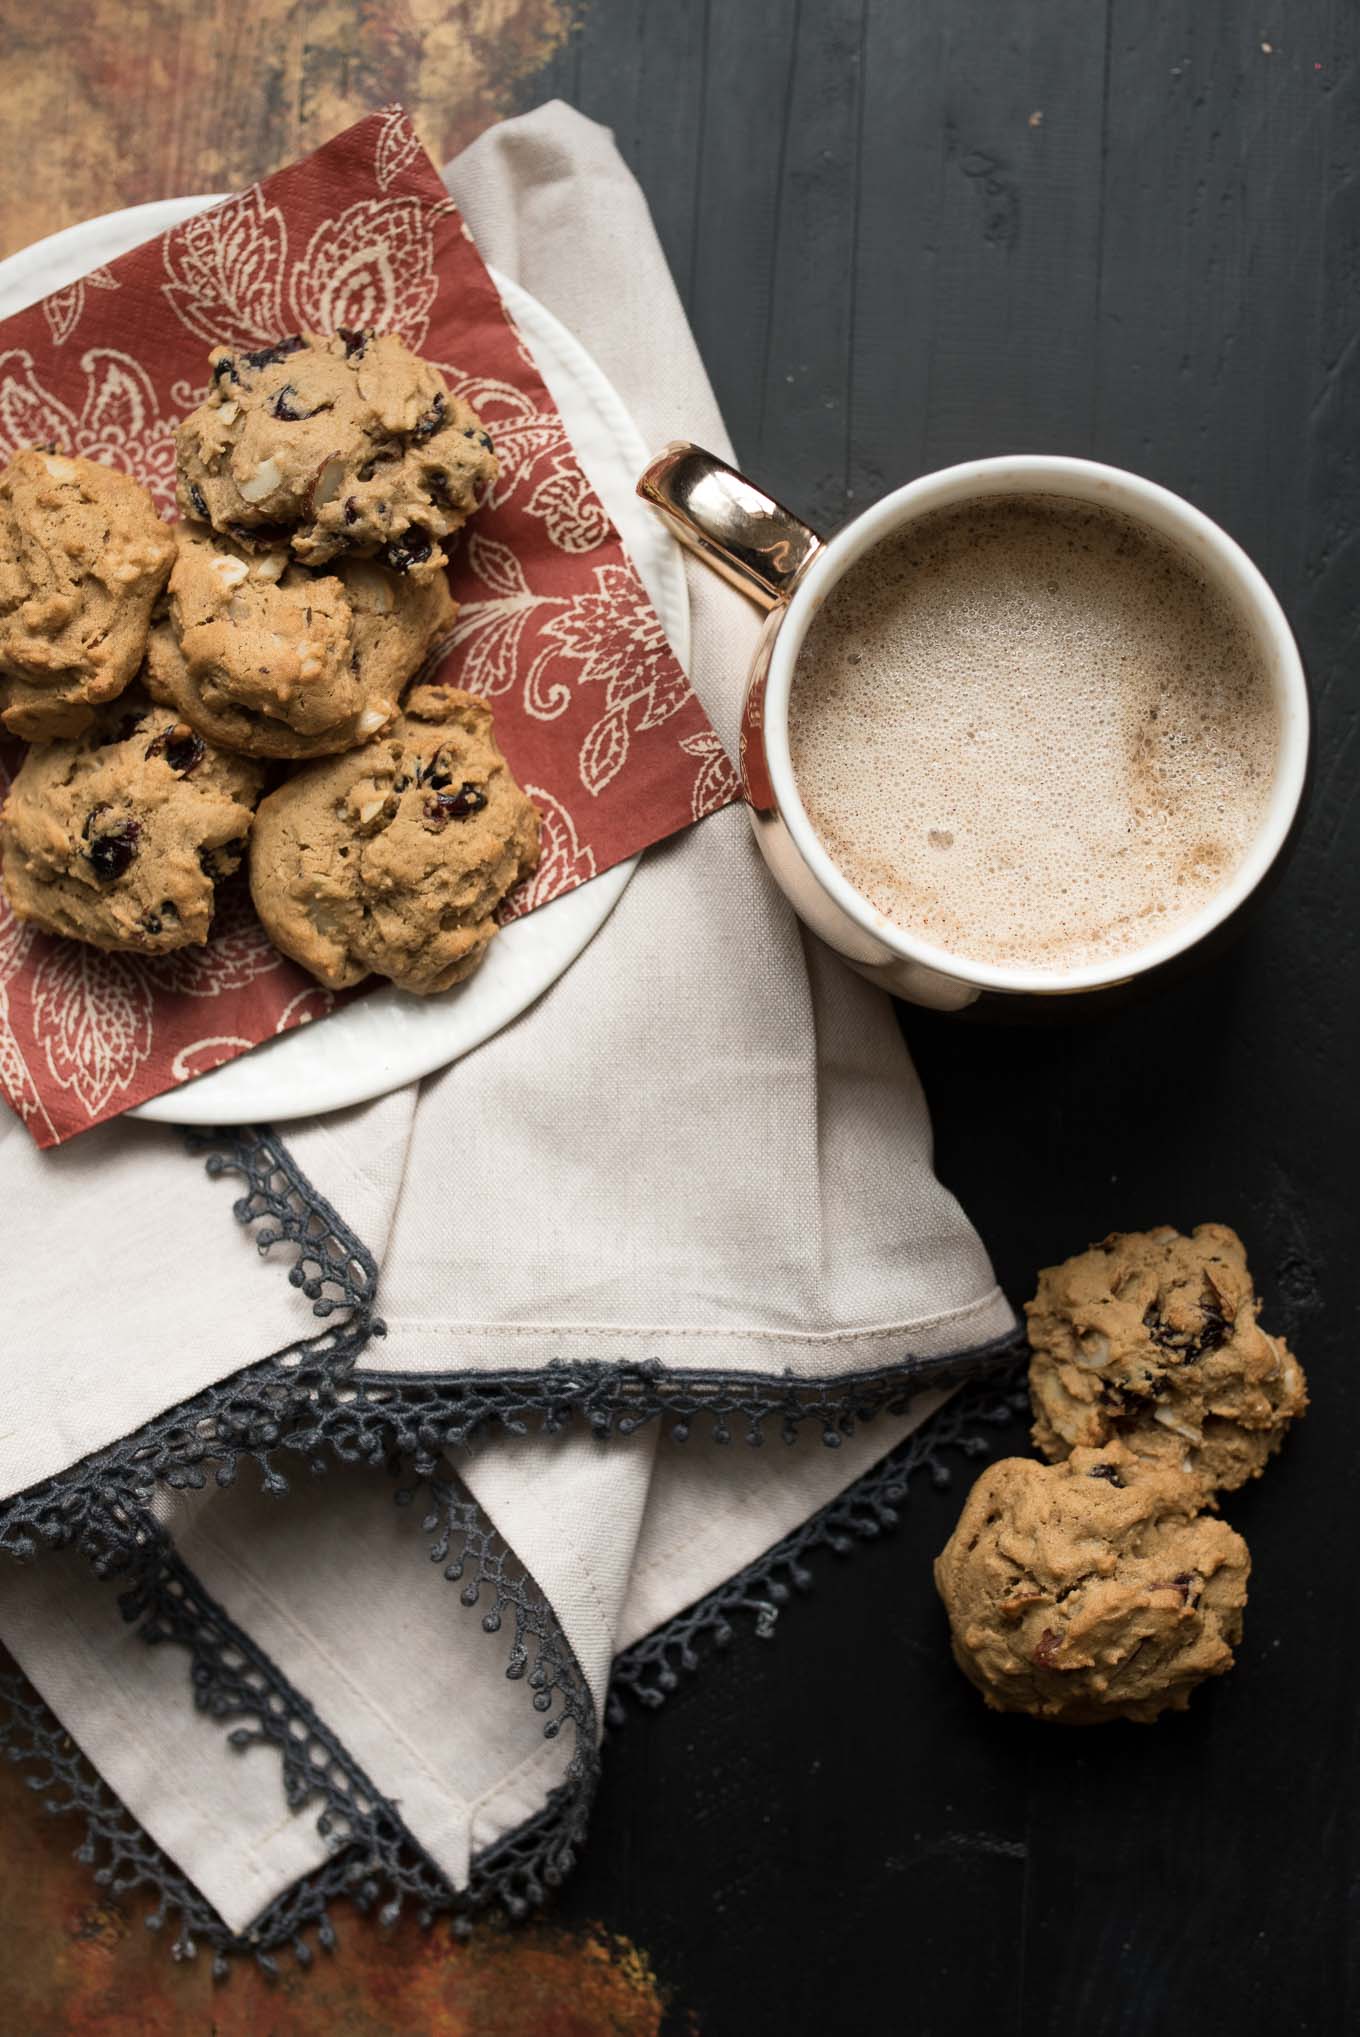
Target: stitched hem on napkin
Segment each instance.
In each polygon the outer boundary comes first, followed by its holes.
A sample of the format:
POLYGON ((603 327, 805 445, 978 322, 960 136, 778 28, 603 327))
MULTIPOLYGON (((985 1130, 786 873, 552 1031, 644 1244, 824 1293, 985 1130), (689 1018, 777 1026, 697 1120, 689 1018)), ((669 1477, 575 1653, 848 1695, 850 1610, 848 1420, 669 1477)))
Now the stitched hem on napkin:
MULTIPOLYGON (((1010 1306, 997 1288, 960 1308, 899 1329, 884 1326, 805 1339, 773 1332, 771 1345, 756 1347, 757 1333, 740 1332, 726 1345, 718 1333, 640 1331, 610 1345, 607 1331, 583 1327, 555 1350, 548 1330, 512 1325, 501 1355, 519 1362, 432 1370, 409 1362, 418 1340, 393 1332, 405 1364, 388 1366, 375 1342, 389 1333, 376 1311, 379 1270, 372 1254, 302 1172, 281 1139, 265 1128, 220 1135, 206 1161, 210 1174, 244 1181, 232 1215, 253 1234, 262 1255, 283 1244, 296 1255, 287 1277, 334 1326, 319 1337, 248 1365, 170 1407, 126 1436, 0 1500, 0 1544, 36 1533, 72 1474, 118 1480, 136 1489, 143 1505, 155 1483, 201 1483, 204 1465, 230 1466, 245 1456, 297 1455, 331 1435, 369 1459, 392 1447, 415 1451, 418 1469, 432 1466, 431 1448, 457 1447, 496 1425, 516 1431, 532 1413, 550 1435, 579 1418, 597 1435, 629 1434, 643 1422, 666 1416, 681 1439, 701 1416, 719 1441, 737 1432, 757 1444, 771 1423, 790 1442, 805 1419, 820 1420, 824 1441, 834 1446, 862 1419, 902 1411, 914 1393, 1012 1364, 1022 1349, 1010 1306), (528 1367, 521 1343, 536 1337, 545 1362, 528 1367), (837 1371, 817 1373, 816 1353, 841 1356, 837 1371), (668 1335, 685 1352, 684 1363, 664 1363, 668 1335)), ((60 1462, 60 1441, 24 1436, 26 1462, 60 1462)))
POLYGON ((471 1375, 523 1368, 529 1350, 540 1363, 572 1366, 604 1362, 654 1364, 678 1378, 692 1370, 741 1372, 753 1377, 774 1373, 825 1384, 829 1360, 853 1390, 852 1365, 867 1373, 939 1356, 957 1356, 961 1345, 986 1342, 1013 1327, 1014 1317, 1000 1288, 996 1286, 960 1307, 923 1318, 844 1329, 809 1331, 748 1326, 634 1326, 556 1323, 475 1322, 386 1316, 384 1348, 367 1356, 363 1370, 377 1376, 389 1372, 441 1375, 453 1368, 471 1375))

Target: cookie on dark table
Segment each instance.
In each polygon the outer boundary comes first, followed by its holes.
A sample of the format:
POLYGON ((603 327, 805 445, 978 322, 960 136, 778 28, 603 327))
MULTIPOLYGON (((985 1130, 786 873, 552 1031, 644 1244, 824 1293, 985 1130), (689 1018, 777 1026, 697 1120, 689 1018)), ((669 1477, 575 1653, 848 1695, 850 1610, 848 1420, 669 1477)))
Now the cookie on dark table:
POLYGON ((535 808, 516 783, 495 741, 491 712, 481 700, 451 688, 425 684, 414 689, 393 729, 356 752, 305 767, 262 802, 252 838, 251 887, 256 909, 273 942, 330 988, 346 987, 374 972, 419 995, 440 992, 472 973, 496 931, 495 909, 539 859, 539 825, 535 808))
POLYGON ((935 1582, 948 1614, 955 1659, 991 1708, 1071 1724, 1091 1724, 1121 1718, 1147 1723, 1167 1709, 1183 1709, 1198 1684, 1229 1669, 1240 1637, 1250 1561, 1245 1541, 1224 1522, 1199 1510, 1204 1498, 1194 1477, 1151 1465, 1116 1442, 1099 1451, 1079 1449, 1058 1466, 1017 1458, 994 1463, 976 1480, 953 1535, 935 1564, 935 1582))
POLYGON ((91 724, 80 736, 30 749, 0 811, 0 873, 13 912, 51 932, 107 949, 158 953, 207 941, 218 881, 239 867, 264 778, 260 765, 214 747, 178 718, 133 689, 94 712, 91 724))
POLYGON ((1186 1236, 1167 1226, 1144 1233, 1117 1234, 1041 1274, 1036 1295, 1027 1305, 1034 1445, 1048 1458, 1058 1459, 1077 1446, 1097 1447, 1117 1436, 1139 1455, 1195 1476, 1204 1494, 1236 1488, 1260 1472, 1308 1401, 1303 1371, 1284 1340, 1260 1329, 1259 1309, 1241 1240, 1229 1227, 1205 1223, 1186 1236))

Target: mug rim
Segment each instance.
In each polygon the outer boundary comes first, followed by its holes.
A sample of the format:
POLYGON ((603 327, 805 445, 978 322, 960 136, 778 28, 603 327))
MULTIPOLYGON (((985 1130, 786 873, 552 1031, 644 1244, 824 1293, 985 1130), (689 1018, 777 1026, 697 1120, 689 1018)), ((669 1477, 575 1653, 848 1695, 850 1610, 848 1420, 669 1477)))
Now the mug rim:
POLYGON ((858 514, 817 552, 783 611, 767 671, 763 707, 763 747, 776 807, 803 861, 820 886, 867 935, 902 959, 980 990, 1040 996, 1110 988, 1156 969, 1194 947, 1237 911, 1263 881, 1284 845, 1299 809, 1306 783, 1311 722, 1307 677, 1290 625, 1268 581, 1241 546, 1207 515, 1173 491, 1128 470, 1071 456, 1008 454, 957 463, 910 481, 858 514), (797 787, 788 740, 788 710, 796 664, 813 616, 851 565, 892 530, 935 508, 996 493, 1047 492, 1115 508, 1150 525, 1162 535, 1178 536, 1217 579, 1230 581, 1264 630, 1279 710, 1279 740, 1269 802, 1261 824, 1231 878, 1203 907, 1158 939, 1111 958, 1058 970, 989 964, 925 941, 888 918, 842 873, 812 826, 797 787))

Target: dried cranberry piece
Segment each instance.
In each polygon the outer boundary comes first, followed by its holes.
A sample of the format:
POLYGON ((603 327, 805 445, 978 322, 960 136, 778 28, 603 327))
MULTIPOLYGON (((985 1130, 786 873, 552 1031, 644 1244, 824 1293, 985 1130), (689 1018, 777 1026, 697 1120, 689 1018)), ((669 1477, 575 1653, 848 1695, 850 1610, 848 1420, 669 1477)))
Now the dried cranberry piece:
POLYGON ((200 868, 206 876, 215 882, 228 875, 237 867, 246 847, 244 838, 234 838, 217 847, 205 846, 198 848, 197 857, 200 868))
POLYGON ((197 515, 206 522, 209 517, 208 507, 202 491, 194 484, 189 484, 188 493, 191 505, 197 515))
POLYGON ((406 572, 412 564, 420 562, 429 557, 432 547, 432 541, 428 533, 419 526, 413 525, 399 536, 390 540, 384 549, 383 555, 390 568, 401 573, 406 572))
POLYGON ((205 753, 205 746, 201 737, 187 723, 178 722, 168 725, 157 734, 144 752, 148 758, 162 753, 171 769, 182 776, 187 776, 201 761, 205 753))
POLYGON ((93 812, 86 823, 87 855, 97 877, 104 882, 112 882, 124 874, 134 859, 141 830, 139 823, 131 819, 115 821, 101 827, 97 833, 91 833, 91 825, 95 818, 93 812))
POLYGON ((296 396, 296 390, 290 382, 278 392, 270 406, 271 416, 280 421, 301 421, 304 416, 314 414, 309 412, 305 413, 296 408, 290 399, 296 396))
POLYGON ((344 519, 347 524, 352 524, 358 520, 358 509, 355 500, 353 497, 346 499, 344 506, 344 519))
POLYGON ((1159 1314, 1155 1301, 1149 1304, 1142 1319, 1153 1344, 1180 1357, 1185 1364, 1195 1362, 1207 1351, 1217 1349, 1228 1337, 1230 1328, 1215 1299, 1206 1298, 1199 1303, 1203 1323, 1197 1332, 1178 1331, 1171 1328, 1159 1314))
POLYGON ((250 525, 239 521, 231 521, 226 524, 227 533, 248 549, 264 549, 287 545, 291 539, 292 531, 287 525, 273 524, 250 525))
POLYGON ((337 328, 337 333, 344 343, 346 360, 354 360, 361 358, 366 350, 371 334, 368 330, 342 327, 337 328))
POLYGON ((443 425, 446 406, 446 399, 442 392, 434 397, 430 410, 421 417, 410 435, 415 442, 422 442, 433 436, 443 425))
POLYGON ((1032 1659, 1037 1666, 1044 1667, 1051 1666, 1053 1658, 1062 1644, 1062 1637, 1053 1629, 1045 1628, 1032 1653, 1032 1659))
POLYGON ((188 776, 203 758, 205 747, 203 741, 194 730, 179 725, 166 743, 165 754, 167 763, 179 776, 188 776))
POLYGON ((300 334, 293 334, 271 345, 242 356, 243 364, 255 371, 276 363, 304 348, 306 343, 300 334))
POLYGON ((1121 1385, 1109 1380, 1101 1380, 1098 1396, 1102 1405, 1112 1410, 1117 1416, 1143 1411, 1155 1401, 1161 1388, 1161 1383, 1152 1381, 1149 1375, 1144 1375, 1142 1388, 1128 1382, 1121 1385))
POLYGON ((438 791, 424 803, 425 818, 441 828, 451 820, 464 820, 483 810, 487 804, 486 794, 471 782, 465 780, 457 791, 438 791))
POLYGON ((373 478, 378 466, 398 460, 403 456, 401 446, 389 441, 375 448, 368 459, 362 463, 358 469, 358 478, 362 481, 367 481, 373 478))

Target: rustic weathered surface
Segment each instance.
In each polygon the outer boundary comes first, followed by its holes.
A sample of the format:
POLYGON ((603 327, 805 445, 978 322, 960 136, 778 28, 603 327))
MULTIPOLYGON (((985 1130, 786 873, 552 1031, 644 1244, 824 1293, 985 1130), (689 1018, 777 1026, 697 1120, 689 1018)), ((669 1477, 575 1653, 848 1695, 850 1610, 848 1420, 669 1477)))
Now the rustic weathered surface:
POLYGON ((6 166, 0 221, 0 254, 8 253, 63 225, 116 207, 173 194, 237 189, 311 148, 377 105, 399 98, 411 112, 422 138, 440 163, 514 102, 516 87, 540 68, 568 34, 573 0, 194 0, 56 0, 31 8, 4 0, 3 75, 0 79, 0 159, 6 166))
POLYGON ((1055 1736, 984 1712, 949 1661, 928 1564, 956 1519, 962 1493, 915 1495, 900 1531, 825 1571, 768 1648, 747 1640, 608 1749, 604 1801, 565 1901, 644 1942, 710 2037, 850 2031, 1145 2037, 1274 2029, 1314 2037, 1360 2028, 1360 1791, 1353 1552, 1360 1537, 1355 1153, 1360 1149, 1360 849, 1357 552, 1360 506, 1360 11, 1348 0, 801 0, 594 1, 546 81, 614 130, 648 192, 742 461, 795 508, 831 526, 894 483, 953 460, 1018 449, 1083 454, 1133 467, 1189 495, 1247 545, 1280 592, 1318 689, 1319 756, 1312 812, 1294 865, 1233 953, 1141 1006, 1087 1024, 990 1031, 913 1012, 904 1021, 937 1125, 938 1159, 1018 1298, 1041 1266, 1116 1228, 1221 1219, 1242 1231, 1272 1314, 1307 1363, 1315 1407, 1267 1478, 1224 1505, 1254 1560, 1240 1667, 1175 1722, 1055 1736))
POLYGON ((338 4, 10 1, 0 100, 9 247, 65 220, 138 197, 241 183, 374 101, 404 95, 440 150, 501 109, 556 92, 612 126, 646 190, 742 458, 801 511, 832 524, 897 480, 952 459, 1016 448, 1088 453, 1138 468, 1192 496, 1248 545, 1282 593, 1318 687, 1321 745, 1312 815, 1292 871, 1235 954, 1145 1006, 1080 1027, 1002 1034, 912 1015, 907 1025, 936 1119, 940 1160, 1018 1297, 1038 1266, 1113 1228, 1222 1219, 1242 1230, 1273 1314, 1308 1364, 1315 1408, 1268 1477, 1225 1509, 1251 1542, 1254 1565, 1241 1666, 1183 1717, 1154 1727, 1055 1735, 984 1713, 951 1664, 928 1570, 962 1495, 914 1494, 900 1530, 821 1570, 815 1596, 784 1611, 773 1646, 748 1637, 611 1741, 589 1842, 549 1927, 461 1952, 411 1934, 388 1946, 351 1923, 335 1961, 275 1997, 248 1976, 217 1992, 129 1922, 124 1944, 72 1940, 91 1898, 65 1836, 0 1783, 0 1971, 21 1975, 28 2003, 68 2002, 75 1961, 94 1969, 77 2018, 11 2024, 32 2031, 245 2031, 421 2029, 434 1985, 479 2037, 551 2031, 520 1989, 522 1974, 561 1975, 580 2030, 652 2029, 658 1988, 617 1957, 633 1995, 581 1995, 603 1979, 595 1919, 642 1947, 675 2002, 664 2028, 716 2037, 917 2031, 948 2037, 1166 2037, 1234 2030, 1320 2037, 1360 2027, 1359 1624, 1352 1618, 1360 1278, 1354 1218, 1360 1101, 1355 531, 1360 524, 1360 13, 1351 0, 1026 0, 590 0, 574 33, 564 5, 338 4), (468 2007, 475 1972, 494 2006, 468 2007))
MULTIPOLYGON (((304 1975, 285 1957, 283 1978, 275 1984, 254 1968, 238 1964, 226 1985, 213 1984, 207 1956, 181 1966, 171 1961, 165 1937, 145 1931, 146 1895, 109 1899, 92 1883, 91 1870, 71 1857, 82 1835, 76 1819, 44 1817, 18 1770, 0 1761, 0 2028, 3 2037, 318 2037, 659 2037, 662 1993, 644 1953, 590 1924, 568 1932, 544 1924, 516 1931, 491 1925, 459 1944, 443 1928, 424 1933, 408 1918, 388 1934, 338 1907, 339 1949, 304 1975)), ((0 1671, 13 1668, 0 1650, 0 1671)))

